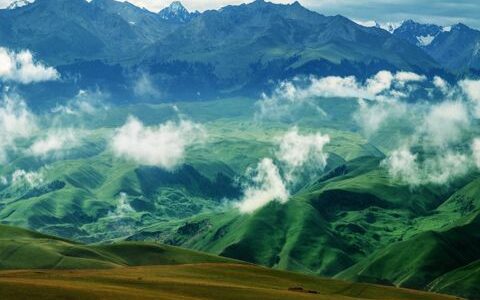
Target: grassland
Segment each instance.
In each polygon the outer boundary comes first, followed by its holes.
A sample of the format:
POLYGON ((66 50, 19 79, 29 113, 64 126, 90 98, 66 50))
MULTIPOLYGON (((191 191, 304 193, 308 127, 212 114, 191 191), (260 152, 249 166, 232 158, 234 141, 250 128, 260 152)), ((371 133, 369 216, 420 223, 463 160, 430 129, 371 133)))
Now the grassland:
POLYGON ((7 226, 0 226, 0 294, 0 299, 77 299, 81 300, 94 299, 386 299, 455 299, 450 297, 422 292, 367 284, 350 283, 338 280, 327 279, 259 267, 230 259, 180 248, 150 243, 119 243, 107 245, 85 245, 19 228, 7 226))
POLYGON ((459 298, 411 290, 365 284, 358 284, 329 279, 322 279, 293 273, 277 271, 249 265, 209 263, 211 264, 193 264, 170 266, 157 266, 126 268, 119 268, 112 270, 24 271, 8 271, 0 272, 0 298, 21 300, 26 299, 65 299, 80 300, 101 299, 106 300, 113 299, 216 299, 220 300, 239 299, 317 299, 321 300, 332 299, 344 300, 353 299, 405 299, 446 300, 459 298))
MULTIPOLYGON (((352 120, 355 102, 335 99, 320 99, 319 105, 327 114, 320 117, 317 111, 302 111, 299 119, 294 110, 291 115, 279 120, 254 120, 255 104, 250 99, 224 99, 211 102, 166 104, 113 107, 88 122, 71 117, 67 124, 86 124, 87 136, 83 144, 56 157, 35 158, 22 151, 10 164, 0 166, 0 176, 9 177, 16 170, 41 171, 44 181, 38 186, 0 186, 0 219, 2 223, 32 228, 41 232, 87 243, 116 243, 112 245, 85 245, 33 233, 35 241, 24 233, 2 237, 0 229, 0 269, 38 269, 103 268, 115 270, 127 267, 170 264, 229 263, 233 262, 214 255, 236 259, 272 268, 349 280, 437 291, 473 298, 478 294, 480 249, 480 237, 477 233, 480 204, 478 197, 480 182, 477 174, 470 174, 446 186, 424 186, 413 189, 404 183, 393 179, 381 165, 384 154, 404 132, 402 124, 390 124, 369 142, 359 133, 352 120), (319 132, 330 135, 331 141, 324 149, 330 154, 325 173, 301 184, 286 204, 273 202, 251 214, 241 214, 231 206, 242 194, 237 182, 248 168, 254 166, 264 157, 273 157, 278 138, 296 124, 302 132, 319 132), (209 133, 205 143, 188 149, 184 164, 171 172, 155 167, 140 166, 130 161, 114 157, 108 143, 115 127, 123 125, 129 114, 134 115, 148 125, 155 125, 178 117, 177 111, 194 121, 202 123, 209 133), (122 193, 132 208, 120 214, 116 213, 122 193), (214 254, 210 256, 159 244, 166 244, 214 254)), ((87 282, 93 275, 84 272, 87 282)), ((290 283, 280 289, 288 290, 290 283)))

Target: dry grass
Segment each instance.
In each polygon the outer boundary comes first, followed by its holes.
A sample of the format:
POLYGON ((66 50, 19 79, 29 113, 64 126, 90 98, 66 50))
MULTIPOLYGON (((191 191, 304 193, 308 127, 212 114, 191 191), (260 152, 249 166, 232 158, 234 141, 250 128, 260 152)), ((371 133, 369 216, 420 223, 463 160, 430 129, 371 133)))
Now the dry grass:
POLYGON ((104 270, 88 270, 8 271, 0 272, 0 299, 30 300, 57 299, 85 300, 94 299, 111 300, 126 299, 216 299, 220 300, 239 299, 350 299, 427 299, 436 300, 459 299, 459 298, 416 291, 374 285, 351 283, 336 280, 319 278, 293 273, 272 270, 249 265, 225 264, 192 264, 190 265, 158 266, 123 268, 104 270))

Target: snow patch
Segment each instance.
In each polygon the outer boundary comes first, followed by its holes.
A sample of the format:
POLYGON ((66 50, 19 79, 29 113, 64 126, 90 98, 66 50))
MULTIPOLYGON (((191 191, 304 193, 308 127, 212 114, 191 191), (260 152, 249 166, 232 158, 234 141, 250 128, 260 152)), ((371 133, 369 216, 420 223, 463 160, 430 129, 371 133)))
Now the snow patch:
POLYGON ((15 9, 23 7, 31 4, 35 2, 35 0, 18 0, 13 2, 6 8, 11 9, 15 9))
POLYGON ((442 32, 449 32, 453 29, 452 28, 451 26, 445 26, 447 27, 442 27, 442 32))
POLYGON ((431 44, 435 38, 436 37, 431 35, 427 35, 425 36, 418 36, 416 37, 418 41, 418 45, 423 47, 427 46, 431 44))

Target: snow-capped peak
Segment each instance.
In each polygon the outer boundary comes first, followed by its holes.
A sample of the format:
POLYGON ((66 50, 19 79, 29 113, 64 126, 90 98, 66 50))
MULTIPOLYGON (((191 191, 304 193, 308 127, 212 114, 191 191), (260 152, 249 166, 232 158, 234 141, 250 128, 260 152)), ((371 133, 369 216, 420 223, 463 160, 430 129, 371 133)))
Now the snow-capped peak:
POLYGON ((360 20, 353 20, 353 21, 362 26, 367 27, 373 27, 380 28, 389 32, 392 33, 399 27, 400 27, 402 23, 400 22, 379 22, 371 20, 364 21, 360 20))
POLYGON ((163 9, 159 12, 159 15, 162 19, 171 21, 186 22, 190 20, 194 14, 191 14, 182 4, 182 3, 178 1, 174 1, 167 7, 163 9))
POLYGON ((376 22, 376 27, 379 28, 383 29, 391 33, 393 33, 396 29, 400 27, 402 23, 400 22, 388 22, 380 23, 376 22))
POLYGON ((184 7, 180 1, 175 1, 171 3, 168 8, 170 12, 174 13, 179 14, 186 12, 188 13, 188 10, 184 7))
POLYGON ((35 0, 18 0, 14 1, 6 8, 11 9, 15 9, 26 6, 35 2, 35 0))
POLYGON ((452 26, 444 26, 446 27, 442 27, 442 32, 450 32, 452 30, 452 26))

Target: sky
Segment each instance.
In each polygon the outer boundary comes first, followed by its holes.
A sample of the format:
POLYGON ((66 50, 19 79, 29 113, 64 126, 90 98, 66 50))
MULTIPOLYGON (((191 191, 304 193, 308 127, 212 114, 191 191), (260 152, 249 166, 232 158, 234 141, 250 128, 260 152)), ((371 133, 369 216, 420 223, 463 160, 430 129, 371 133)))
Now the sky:
MULTIPOLYGON (((299 2, 306 7, 326 15, 335 15, 340 14, 355 20, 363 21, 394 22, 400 22, 407 19, 412 19, 420 22, 433 23, 440 25, 446 26, 461 22, 469 26, 480 29, 480 0, 300 0, 299 2)), ((209 9, 217 9, 224 6, 232 4, 239 4, 253 1, 251 0, 183 0, 182 3, 190 10, 196 10, 203 11, 209 9)), ((128 0, 133 4, 144 7, 155 12, 170 4, 171 0, 128 0)), ((291 3, 293 0, 271 0, 271 2, 282 3, 291 3)), ((0 0, 0 6, 5 6, 12 2, 11 0, 0 0)))
MULTIPOLYGON (((300 0, 299 2, 306 7, 326 15, 335 15, 340 14, 355 20, 366 21, 374 20, 381 22, 400 22, 407 19, 412 19, 422 22, 434 23, 446 26, 461 22, 473 27, 480 29, 480 0, 300 0)), ((251 2, 251 0, 183 0, 182 3, 190 10, 199 10, 214 9, 231 4, 239 4, 247 2, 251 2)), ((133 4, 143 6, 154 11, 157 11, 169 4, 170 0, 130 0, 133 4)), ((290 3, 294 1, 290 0, 272 0, 272 2, 281 3, 290 3)))

